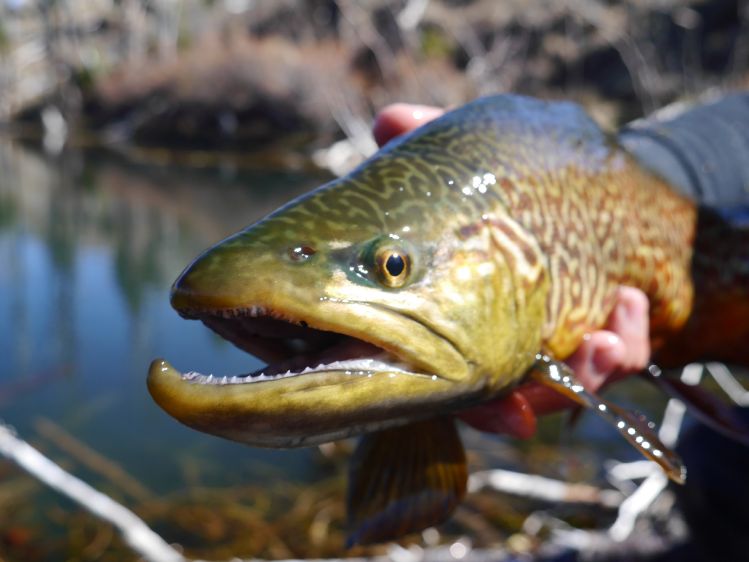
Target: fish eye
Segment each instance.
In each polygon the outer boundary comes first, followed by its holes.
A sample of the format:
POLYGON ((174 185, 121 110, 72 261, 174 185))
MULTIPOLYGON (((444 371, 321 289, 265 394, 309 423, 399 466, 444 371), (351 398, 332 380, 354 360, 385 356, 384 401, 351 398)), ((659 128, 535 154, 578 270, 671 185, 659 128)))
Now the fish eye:
POLYGON ((381 283, 388 287, 395 288, 402 287, 405 283, 409 276, 411 265, 409 255, 400 248, 389 246, 379 248, 376 252, 375 260, 378 277, 381 283))

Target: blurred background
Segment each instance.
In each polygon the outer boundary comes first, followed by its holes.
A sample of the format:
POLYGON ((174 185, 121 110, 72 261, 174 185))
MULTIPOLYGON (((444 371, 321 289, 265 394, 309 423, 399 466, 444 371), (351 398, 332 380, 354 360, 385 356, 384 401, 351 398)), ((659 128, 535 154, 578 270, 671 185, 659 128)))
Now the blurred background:
MULTIPOLYGON (((609 130, 674 101, 687 101, 711 91, 749 87, 749 1, 462 0, 334 1, 326 0, 0 0, 0 418, 55 461, 132 509, 167 540, 194 557, 228 559, 235 556, 275 558, 341 556, 347 443, 329 450, 263 451, 205 436, 178 425, 151 402, 144 383, 147 366, 153 357, 166 356, 178 367, 221 373, 249 371, 259 364, 194 322, 183 321, 168 306, 169 285, 200 250, 267 214, 282 203, 330 179, 376 149, 369 131, 377 109, 395 100, 452 106, 489 93, 510 92, 576 100, 609 130)), ((0 560, 134 560, 113 528, 40 485, 11 464, 0 459, 0 560)), ((521 443, 468 431, 472 470, 501 467, 573 482, 603 483, 605 459, 632 460, 637 455, 593 419, 571 430, 559 416, 545 421, 537 438, 521 443)), ((617 516, 606 502, 550 506, 534 500, 486 491, 474 494, 431 542, 466 536, 471 544, 525 555, 544 548, 543 525, 529 528, 529 517, 542 512, 575 529, 603 529, 617 516)), ((659 418, 666 400, 636 381, 617 391, 617 401, 659 418)), ((669 528, 661 543, 684 541, 684 530, 669 528)))

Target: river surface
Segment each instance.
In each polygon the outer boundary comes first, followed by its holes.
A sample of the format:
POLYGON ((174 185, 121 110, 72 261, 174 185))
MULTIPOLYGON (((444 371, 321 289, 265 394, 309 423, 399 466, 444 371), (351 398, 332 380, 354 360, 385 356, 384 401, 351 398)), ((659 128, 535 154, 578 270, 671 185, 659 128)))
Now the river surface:
MULTIPOLYGON (((326 475, 314 449, 280 451, 251 448, 192 431, 167 416, 150 400, 145 382, 148 365, 155 357, 167 357, 178 369, 230 374, 255 370, 261 363, 217 337, 199 323, 181 319, 169 306, 168 291, 177 274, 203 249, 261 217, 293 197, 329 179, 322 175, 254 170, 227 164, 203 168, 146 164, 110 152, 76 151, 53 157, 17 143, 1 141, 0 150, 0 418, 63 465, 106 491, 123 478, 109 474, 112 465, 159 498, 195 486, 204 488, 292 482, 298 485, 316 482, 326 475), (99 465, 67 439, 65 434, 105 459, 99 465)), ((563 436, 560 450, 559 421, 547 423, 540 439, 521 445, 490 441, 483 452, 503 451, 511 467, 545 471, 557 477, 573 474, 583 458, 598 465, 602 455, 592 456, 590 445, 596 441, 607 454, 636 458, 610 431, 586 420, 575 439, 563 436), (563 463, 553 451, 573 451, 563 463)), ((65 531, 73 507, 55 495, 35 488, 23 501, 9 499, 0 509, 0 529, 32 530, 35 521, 52 535, 65 531)), ((0 503, 4 481, 21 483, 18 472, 0 463, 0 503)), ((207 555, 275 553, 272 549, 254 552, 198 551, 207 555)), ((491 454, 472 456, 473 465, 490 465, 491 454)), ((302 549, 274 554, 325 554, 302 549)), ((71 549, 69 536, 61 544, 71 549)), ((127 494, 116 496, 128 503, 127 494)))

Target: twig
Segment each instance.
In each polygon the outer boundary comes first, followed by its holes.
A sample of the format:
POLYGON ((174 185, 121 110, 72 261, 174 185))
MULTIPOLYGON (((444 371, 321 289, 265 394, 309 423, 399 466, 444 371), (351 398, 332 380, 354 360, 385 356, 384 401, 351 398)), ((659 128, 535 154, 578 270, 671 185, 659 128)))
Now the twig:
POLYGON ((646 511, 661 494, 668 484, 668 479, 663 472, 654 468, 654 472, 649 475, 645 480, 620 506, 617 518, 608 531, 609 536, 615 541, 620 542, 628 538, 634 530, 636 521, 642 513, 646 511))
POLYGON ((407 32, 413 31, 421 21, 424 14, 429 4, 429 0, 408 0, 404 8, 397 14, 396 21, 401 30, 407 32))
POLYGON ((131 511, 67 472, 27 443, 16 436, 11 428, 0 422, 0 454, 11 460, 28 473, 83 507, 97 517, 112 524, 118 529, 126 543, 144 559, 153 562, 185 562, 185 558, 167 543, 131 511))
POLYGON ((475 491, 485 486, 501 492, 552 502, 582 503, 599 505, 604 507, 613 508, 618 507, 622 502, 622 495, 618 491, 602 489, 591 485, 570 483, 539 476, 521 473, 500 469, 476 472, 470 476, 468 485, 469 491, 475 491))
MULTIPOLYGON (((126 544, 141 557, 150 562, 191 562, 177 551, 146 525, 147 524, 131 511, 69 473, 17 436, 10 427, 0 422, 0 455, 4 456, 34 477, 83 507, 96 517, 113 525, 121 534, 126 544)), ((406 549, 393 544, 387 555, 365 558, 330 559, 304 562, 402 562, 453 562, 458 558, 465 562, 501 562, 508 559, 507 553, 500 549, 478 550, 466 545, 464 540, 449 545, 425 549, 415 546, 406 549)), ((303 562, 295 560, 286 560, 280 562, 303 562)), ((243 562, 237 558, 231 562, 243 562)), ((263 562, 258 559, 251 562, 263 562)))
POLYGON ((103 476, 137 500, 144 501, 150 499, 153 495, 146 487, 124 470, 121 466, 102 455, 77 439, 51 420, 44 418, 40 418, 35 421, 35 428, 43 436, 91 470, 103 476))
MULTIPOLYGON (((615 541, 620 542, 625 540, 635 531, 635 524, 638 517, 650 508, 667 487, 668 479, 664 473, 656 467, 654 463, 649 462, 651 473, 647 474, 647 466, 642 473, 638 474, 637 469, 631 472, 634 477, 647 475, 644 481, 621 503, 616 520, 608 530, 608 535, 615 541)), ((674 447, 678 439, 686 409, 683 403, 679 399, 671 398, 668 403, 664 413, 663 420, 658 436, 667 447, 674 447)), ((681 380, 688 384, 697 384, 701 378, 702 366, 698 364, 688 364, 682 369, 681 380)), ((628 463, 638 468, 642 466, 642 460, 635 463, 628 463)), ((620 469, 619 478, 625 472, 620 469)))
POLYGON ((725 365, 721 363, 712 362, 706 364, 706 369, 716 382, 732 401, 739 406, 744 407, 749 406, 749 392, 739 383, 737 379, 725 365))

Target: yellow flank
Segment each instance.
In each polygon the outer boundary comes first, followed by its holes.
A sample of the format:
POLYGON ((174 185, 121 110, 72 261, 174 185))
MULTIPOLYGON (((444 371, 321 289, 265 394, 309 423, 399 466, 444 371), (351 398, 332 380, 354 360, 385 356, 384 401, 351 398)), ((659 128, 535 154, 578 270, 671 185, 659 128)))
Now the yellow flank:
MULTIPOLYGON (((184 271, 173 287, 172 304, 184 317, 198 319, 240 347, 268 361, 268 373, 232 377, 227 383, 154 365, 148 385, 158 403, 188 426, 267 447, 308 444, 409 422, 492 398, 522 379, 540 351, 563 360, 577 348, 586 333, 604 326, 619 285, 640 287, 650 298, 653 343, 666 356, 684 333, 699 334, 713 310, 694 287, 701 282, 694 249, 701 212, 658 177, 644 170, 576 105, 511 96, 480 99, 454 111, 391 144, 353 172, 293 202, 204 253, 184 271)), ((713 344, 693 348, 704 356, 716 350, 713 344)))

